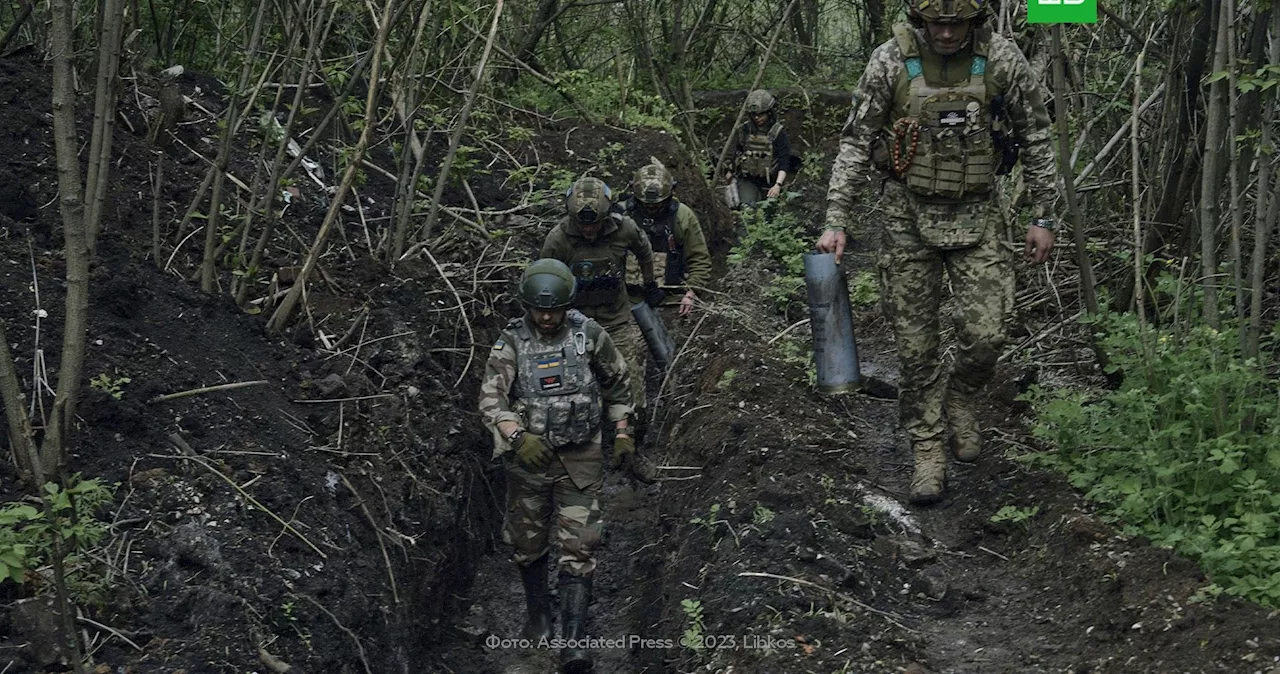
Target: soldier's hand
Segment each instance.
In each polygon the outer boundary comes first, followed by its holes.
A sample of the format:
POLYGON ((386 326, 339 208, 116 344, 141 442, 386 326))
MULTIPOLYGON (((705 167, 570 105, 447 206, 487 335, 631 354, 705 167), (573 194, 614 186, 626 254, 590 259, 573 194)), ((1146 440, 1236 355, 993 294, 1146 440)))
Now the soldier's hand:
POLYGON ((695 306, 696 296, 692 290, 685 292, 685 294, 680 302, 679 315, 686 316, 690 314, 695 306))
POLYGON ((652 307, 658 307, 665 298, 666 293, 661 289, 656 281, 651 281, 645 285, 644 292, 644 298, 646 303, 652 307))
POLYGON ((1055 236, 1052 230, 1032 225, 1028 230, 1025 241, 1025 256, 1027 261, 1033 264, 1041 264, 1048 260, 1054 246, 1055 236))
POLYGON ((542 436, 526 432, 518 440, 515 449, 519 463, 527 470, 541 470, 547 467, 553 459, 553 455, 545 440, 542 436))
POLYGON ((841 263, 847 240, 845 232, 841 230, 827 229, 823 233, 816 246, 817 250, 824 253, 834 253, 836 264, 841 263))
POLYGON ((632 458, 636 452, 636 448, 634 439, 626 435, 616 435, 614 442, 612 464, 614 468, 619 468, 632 458))

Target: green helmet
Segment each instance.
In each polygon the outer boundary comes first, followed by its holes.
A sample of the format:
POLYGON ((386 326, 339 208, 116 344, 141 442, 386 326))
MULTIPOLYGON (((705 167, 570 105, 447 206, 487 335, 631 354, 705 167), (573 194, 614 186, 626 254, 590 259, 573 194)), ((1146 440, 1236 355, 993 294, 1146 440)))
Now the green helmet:
POLYGON ((520 280, 518 294, 519 299, 523 305, 530 309, 554 310, 568 308, 576 295, 576 280, 568 266, 559 260, 544 258, 533 262, 526 268, 520 280))
POLYGON ((566 207, 569 215, 580 224, 593 224, 607 217, 612 204, 610 187, 599 179, 592 177, 580 178, 574 183, 566 194, 566 207))
POLYGON ((982 18, 986 13, 988 6, 988 0, 907 0, 909 17, 915 20, 941 23, 960 22, 968 20, 982 18))
POLYGON ((746 110, 748 114, 756 114, 770 112, 775 106, 776 101, 773 96, 766 90, 761 89, 752 91, 748 95, 746 101, 746 110))
POLYGON ((674 179, 668 170, 660 164, 649 164, 635 172, 631 185, 632 193, 638 201, 648 204, 658 204, 664 202, 672 196, 675 183, 674 179))

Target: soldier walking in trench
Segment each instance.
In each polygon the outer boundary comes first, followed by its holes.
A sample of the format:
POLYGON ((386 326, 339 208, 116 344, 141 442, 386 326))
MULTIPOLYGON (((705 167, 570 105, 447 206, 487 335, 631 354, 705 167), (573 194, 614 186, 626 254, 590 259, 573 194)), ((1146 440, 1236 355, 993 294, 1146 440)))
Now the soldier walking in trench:
POLYGON ((789 139, 784 127, 776 114, 776 99, 768 90, 752 90, 748 95, 745 108, 750 118, 736 131, 737 136, 732 163, 733 168, 725 178, 732 180, 737 177, 738 201, 740 207, 751 207, 764 200, 776 198, 780 193, 789 173, 794 173, 796 161, 791 154, 789 139))
MULTIPOLYGON (((678 305, 680 316, 690 315, 697 299, 695 288, 705 288, 710 278, 711 262, 709 251, 699 220, 693 209, 674 196, 675 181, 669 170, 654 158, 651 163, 636 171, 631 184, 631 194, 622 204, 624 213, 633 219, 648 239, 654 252, 654 270, 662 293, 661 306, 678 305)), ((639 267, 631 268, 629 259, 628 278, 639 276, 639 267)))
POLYGON ((995 199, 995 178, 1020 158, 1032 205, 1032 220, 1025 236, 1024 255, 1031 263, 1043 263, 1052 251, 1057 224, 1048 211, 1056 196, 1056 177, 1049 120, 1040 88, 1023 53, 984 23, 990 0, 907 0, 910 25, 896 25, 893 38, 875 49, 856 89, 830 182, 825 230, 816 247, 842 257, 846 243, 845 227, 856 199, 878 198, 884 214, 879 262, 884 307, 893 324, 901 367, 900 420, 915 452, 915 470, 908 493, 913 504, 932 504, 942 499, 946 481, 946 434, 949 429, 955 458, 965 463, 978 460, 982 441, 974 410, 974 397, 991 377, 1005 340, 1004 324, 1013 307, 1015 254, 995 199), (945 273, 950 279, 955 301, 956 359, 949 377, 944 373, 939 351, 939 310, 945 273))
POLYGON ((482 384, 479 409, 495 438, 495 454, 502 457, 506 469, 507 506, 502 538, 513 547, 526 594, 528 617, 522 636, 534 642, 553 636, 548 579, 548 561, 553 527, 560 545, 558 580, 563 638, 569 641, 561 653, 561 670, 567 674, 591 671, 592 663, 588 650, 578 640, 587 638, 586 623, 597 547, 602 537, 600 498, 603 479, 602 419, 615 427, 615 457, 635 452, 630 423, 632 395, 629 368, 607 331, 598 323, 570 307, 575 298, 576 280, 565 263, 544 258, 528 265, 520 281, 518 296, 527 311, 509 322, 490 352, 482 384))
MULTIPOLYGON (((647 345, 631 313, 625 278, 628 254, 635 256, 644 282, 643 290, 646 302, 657 307, 663 296, 654 274, 654 253, 648 239, 632 219, 615 211, 609 187, 598 178, 586 177, 575 182, 566 196, 567 217, 546 236, 540 256, 565 262, 577 280, 578 288, 573 307, 596 321, 607 330, 628 364, 632 383, 634 418, 640 426, 645 418, 644 364, 647 345)), ((652 482, 656 471, 648 456, 632 451, 619 456, 616 446, 612 463, 626 467, 631 475, 646 483, 652 482)))

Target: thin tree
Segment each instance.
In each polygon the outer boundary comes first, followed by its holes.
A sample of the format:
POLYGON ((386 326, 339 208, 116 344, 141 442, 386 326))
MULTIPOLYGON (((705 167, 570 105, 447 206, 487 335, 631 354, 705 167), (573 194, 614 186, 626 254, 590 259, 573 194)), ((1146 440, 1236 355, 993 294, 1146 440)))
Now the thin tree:
MULTIPOLYGON (((1219 208, 1218 187, 1222 148, 1226 125, 1226 78, 1216 77, 1211 84, 1206 121, 1207 129, 1203 152, 1199 217, 1199 228, 1203 293, 1203 313, 1206 324, 1215 329, 1220 329, 1216 254, 1219 208)), ((1231 37, 1231 17, 1228 11, 1228 3, 1223 2, 1220 9, 1212 73, 1221 73, 1226 67, 1227 45, 1231 37)))
MULTIPOLYGON (((422 241, 413 248, 412 252, 416 252, 419 246, 425 245, 430 238, 438 218, 440 204, 447 181, 471 111, 480 89, 486 78, 488 60, 491 52, 504 5, 504 0, 498 0, 495 9, 489 33, 468 95, 451 136, 449 148, 437 178, 426 222, 422 241)), ((409 254, 401 255, 407 236, 406 227, 395 232, 394 254, 391 258, 398 261, 409 254)))
POLYGON ((288 324, 309 278, 325 248, 328 235, 342 210, 342 206, 354 182, 369 142, 370 135, 377 119, 377 99, 379 91, 383 54, 393 19, 396 0, 386 0, 382 11, 381 20, 371 58, 370 85, 367 93, 361 134, 353 150, 348 157, 345 172, 302 268, 293 284, 269 320, 267 326, 267 332, 277 335, 288 324))

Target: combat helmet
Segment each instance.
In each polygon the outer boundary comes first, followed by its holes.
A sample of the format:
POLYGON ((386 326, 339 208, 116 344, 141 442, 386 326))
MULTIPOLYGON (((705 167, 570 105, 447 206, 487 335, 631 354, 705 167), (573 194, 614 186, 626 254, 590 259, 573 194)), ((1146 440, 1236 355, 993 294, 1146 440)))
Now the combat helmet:
POLYGON ((916 22, 926 22, 951 23, 984 18, 988 10, 989 0, 907 0, 909 18, 916 22))
POLYGON ((631 185, 631 190, 637 201, 647 204, 659 204, 669 199, 672 195, 675 184, 674 178, 668 170, 660 164, 651 164, 643 167, 635 172, 631 185))
POLYGON ((520 302, 529 309, 553 310, 566 308, 570 306, 576 294, 576 280, 568 266, 559 260, 544 258, 531 263, 525 270, 519 282, 518 295, 520 302))
POLYGON ((607 217, 612 203, 610 187, 599 179, 592 177, 584 177, 576 181, 566 193, 566 208, 570 217, 580 224, 593 224, 607 217))
POLYGON ((746 110, 748 114, 757 114, 769 112, 774 109, 776 102, 774 97, 766 90, 759 89, 750 92, 747 97, 746 102, 746 110))

